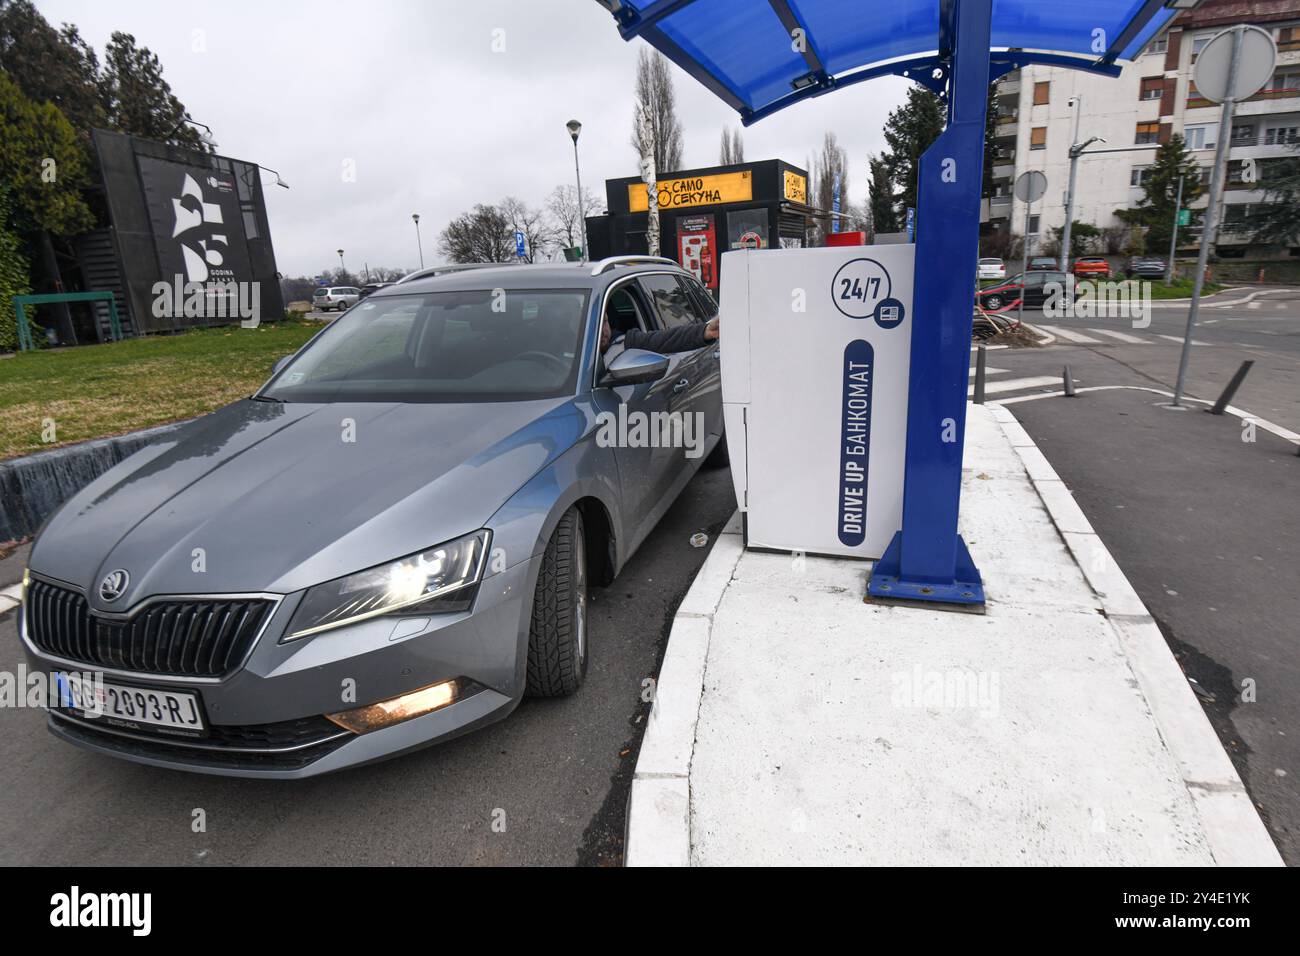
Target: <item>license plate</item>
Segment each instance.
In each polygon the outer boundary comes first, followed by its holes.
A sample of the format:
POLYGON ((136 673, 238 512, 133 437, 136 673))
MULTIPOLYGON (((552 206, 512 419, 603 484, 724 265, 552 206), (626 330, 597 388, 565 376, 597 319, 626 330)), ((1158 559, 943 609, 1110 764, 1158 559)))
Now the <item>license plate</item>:
POLYGON ((82 674, 60 672, 57 676, 60 695, 59 706, 73 711, 88 719, 106 719, 111 723, 142 724, 192 732, 205 730, 197 695, 192 693, 121 685, 108 682, 97 682, 82 674))

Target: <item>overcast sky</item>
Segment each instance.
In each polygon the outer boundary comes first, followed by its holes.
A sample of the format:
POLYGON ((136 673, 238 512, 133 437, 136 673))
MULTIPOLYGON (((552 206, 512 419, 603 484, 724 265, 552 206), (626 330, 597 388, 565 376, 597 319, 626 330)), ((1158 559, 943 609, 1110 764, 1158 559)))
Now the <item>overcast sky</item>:
MULTIPOLYGON (((418 263, 412 213, 420 213, 426 263, 437 261, 436 236, 451 217, 475 204, 514 194, 537 206, 556 185, 573 183, 572 145, 564 125, 572 117, 584 123, 579 146, 584 186, 604 197, 604 179, 636 175, 636 157, 629 143, 636 56, 642 41, 623 42, 609 13, 592 0, 373 0, 345 3, 320 0, 37 0, 36 5, 53 25, 72 21, 100 53, 114 29, 128 32, 160 57, 166 79, 195 119, 214 128, 219 153, 275 168, 290 186, 287 191, 264 182, 278 267, 284 275, 310 275, 339 264, 334 250, 343 247, 348 270, 359 272, 364 263, 410 269, 418 263), (343 181, 346 160, 355 162, 355 182, 343 181), (496 30, 503 30, 504 52, 492 51, 496 30)), ((885 78, 816 98, 762 121, 744 132, 746 160, 779 158, 803 167, 829 128, 849 152, 851 201, 861 203, 866 197, 867 153, 883 149, 881 128, 887 113, 905 98, 905 80, 885 78)), ((732 111, 674 66, 686 168, 717 164, 721 128, 740 124, 732 111)))

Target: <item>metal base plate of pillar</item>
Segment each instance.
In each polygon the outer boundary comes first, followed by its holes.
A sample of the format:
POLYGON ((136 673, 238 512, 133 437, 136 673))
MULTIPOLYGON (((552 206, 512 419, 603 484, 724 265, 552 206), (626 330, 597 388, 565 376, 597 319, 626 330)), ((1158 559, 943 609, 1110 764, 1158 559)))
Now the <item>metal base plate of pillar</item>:
POLYGON ((900 575, 900 561, 902 537, 901 532, 896 534, 883 555, 875 564, 868 585, 866 600, 872 603, 906 605, 971 613, 985 613, 985 594, 980 575, 961 536, 956 536, 957 556, 954 578, 951 582, 917 582, 904 580, 900 575))

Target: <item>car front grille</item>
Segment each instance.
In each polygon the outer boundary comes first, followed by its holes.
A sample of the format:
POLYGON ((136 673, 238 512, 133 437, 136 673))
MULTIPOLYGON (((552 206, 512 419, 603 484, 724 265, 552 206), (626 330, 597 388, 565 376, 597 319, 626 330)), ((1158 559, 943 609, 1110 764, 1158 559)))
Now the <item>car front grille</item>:
POLYGON ((125 620, 100 616, 92 612, 83 594, 39 580, 32 580, 27 591, 27 633, 37 648, 50 654, 89 665, 145 673, 193 677, 221 677, 242 662, 275 603, 265 599, 200 599, 151 602, 125 620))

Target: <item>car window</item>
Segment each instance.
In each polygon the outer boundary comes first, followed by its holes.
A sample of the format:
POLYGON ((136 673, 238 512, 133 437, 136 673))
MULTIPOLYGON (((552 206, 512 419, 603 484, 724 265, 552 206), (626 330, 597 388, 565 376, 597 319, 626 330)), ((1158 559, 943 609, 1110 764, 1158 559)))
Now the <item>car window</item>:
POLYGON ((500 402, 571 396, 575 387, 589 294, 587 289, 507 290, 503 298, 488 289, 364 298, 323 331, 276 376, 260 396, 290 402, 500 402))
POLYGON ((674 275, 663 274, 642 276, 638 279, 649 296, 661 328, 670 328, 688 324, 697 320, 694 314, 686 290, 674 275))
POLYGON ((718 305, 706 288, 697 279, 684 277, 680 280, 686 285, 698 319, 706 322, 712 319, 718 312, 718 305))
POLYGON ((1037 273, 1029 273, 1024 276, 1024 286, 1029 287, 1038 286, 1044 284, 1046 273, 1039 272, 1037 273))

